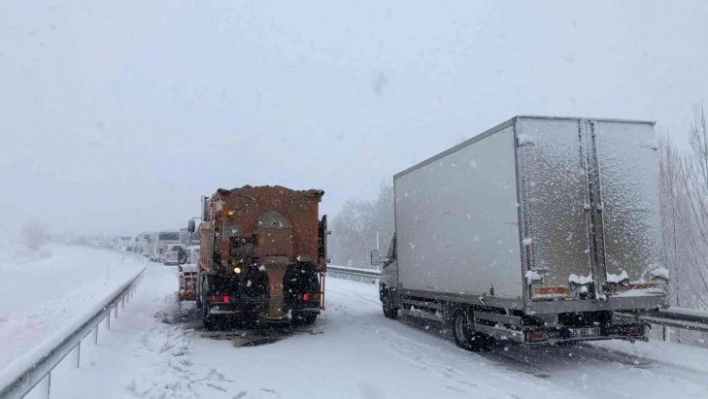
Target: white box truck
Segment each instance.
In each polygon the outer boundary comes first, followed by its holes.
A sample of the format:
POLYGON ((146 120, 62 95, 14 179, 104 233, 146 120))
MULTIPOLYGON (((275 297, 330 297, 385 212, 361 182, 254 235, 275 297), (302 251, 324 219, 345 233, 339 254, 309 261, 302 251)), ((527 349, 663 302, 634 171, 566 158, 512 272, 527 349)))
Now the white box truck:
POLYGON ((666 306, 668 271, 664 268, 660 221, 658 147, 652 122, 599 119, 518 116, 394 176, 396 232, 388 252, 383 258, 372 252, 372 260, 383 263, 380 294, 385 316, 396 319, 399 310, 411 316, 428 318, 450 325, 458 346, 477 350, 495 339, 529 344, 611 339, 644 340, 647 326, 634 317, 625 317, 625 312, 654 309, 666 306))

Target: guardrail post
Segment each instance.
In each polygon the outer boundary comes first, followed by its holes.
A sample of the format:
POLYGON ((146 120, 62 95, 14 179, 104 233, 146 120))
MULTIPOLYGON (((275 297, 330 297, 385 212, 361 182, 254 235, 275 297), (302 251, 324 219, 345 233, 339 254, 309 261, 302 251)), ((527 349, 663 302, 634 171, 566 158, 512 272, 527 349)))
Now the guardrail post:
POLYGON ((121 300, 121 306, 124 310, 125 309, 126 299, 126 298, 124 295, 121 300))
POLYGON ((107 319, 106 317, 107 323, 107 330, 110 330, 111 328, 111 311, 109 307, 109 312, 107 314, 107 319))
POLYGON ((81 354, 81 341, 79 341, 76 347, 76 368, 80 368, 81 354))
POLYGON ((97 347, 98 343, 98 338, 100 322, 95 326, 94 331, 94 343, 97 347))
POLYGON ((45 396, 43 396, 47 399, 49 399, 51 394, 51 370, 46 376, 44 379, 46 382, 45 381, 46 387, 45 396))

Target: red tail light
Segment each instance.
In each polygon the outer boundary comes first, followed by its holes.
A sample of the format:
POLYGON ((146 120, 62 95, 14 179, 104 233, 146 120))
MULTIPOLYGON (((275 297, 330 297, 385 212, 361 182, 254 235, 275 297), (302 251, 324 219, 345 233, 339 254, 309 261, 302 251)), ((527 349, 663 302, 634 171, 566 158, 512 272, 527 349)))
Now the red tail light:
POLYGON ((640 325, 637 325, 633 326, 628 326, 624 327, 624 334, 628 336, 643 336, 645 331, 644 330, 644 326, 640 325))
POLYGON ((223 296, 213 296, 210 298, 210 302, 215 303, 230 303, 230 297, 227 295, 223 296))
POLYGON ((309 293, 305 293, 304 295, 303 293, 303 301, 308 302, 310 298, 310 294, 309 293))
POLYGON ((526 333, 526 340, 529 342, 538 342, 545 341, 549 339, 549 336, 547 331, 530 331, 526 333))

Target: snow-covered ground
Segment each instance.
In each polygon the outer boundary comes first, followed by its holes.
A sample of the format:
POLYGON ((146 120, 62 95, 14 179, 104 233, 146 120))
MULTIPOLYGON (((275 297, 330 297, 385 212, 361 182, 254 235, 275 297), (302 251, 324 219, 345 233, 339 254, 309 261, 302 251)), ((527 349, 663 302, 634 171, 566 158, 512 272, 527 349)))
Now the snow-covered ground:
POLYGON ((180 311, 173 294, 178 283, 173 269, 150 263, 140 290, 109 334, 102 333, 99 346, 87 345, 81 369, 66 366, 52 377, 52 398, 321 398, 591 398, 708 398, 708 351, 657 342, 645 344, 611 343, 564 348, 541 348, 499 347, 490 352, 475 354, 458 349, 446 333, 411 322, 391 321, 382 316, 375 285, 332 279, 327 282, 327 311, 308 332, 301 332, 274 343, 253 347, 235 347, 231 341, 215 339, 202 331, 193 310, 180 311), (165 322, 182 315, 181 322, 169 324, 165 322))
POLYGON ((0 372, 11 363, 52 335, 56 331, 74 322, 142 268, 144 261, 131 255, 85 247, 74 247, 56 244, 46 246, 40 254, 26 253, 7 245, 0 256, 4 260, 0 264, 0 372))

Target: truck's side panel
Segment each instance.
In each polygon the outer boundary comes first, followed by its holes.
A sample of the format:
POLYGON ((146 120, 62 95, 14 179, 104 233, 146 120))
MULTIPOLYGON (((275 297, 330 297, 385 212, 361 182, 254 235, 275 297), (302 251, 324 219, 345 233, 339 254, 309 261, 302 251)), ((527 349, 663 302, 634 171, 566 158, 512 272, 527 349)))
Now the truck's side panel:
POLYGON ((625 271, 631 283, 649 279, 650 271, 662 265, 662 252, 660 224, 658 147, 654 137, 653 125, 649 123, 629 123, 606 121, 593 122, 593 128, 597 143, 603 207, 603 219, 607 273, 618 277, 625 271))
POLYGON ((584 152, 580 133, 581 125, 578 119, 522 118, 517 120, 517 133, 519 137, 519 153, 524 191, 522 204, 525 216, 526 248, 531 269, 535 270, 544 277, 543 287, 552 287, 556 290, 532 291, 534 297, 568 296, 569 275, 588 277, 591 273, 589 254, 588 227, 586 216, 587 177, 584 152))
POLYGON ((394 180, 396 222, 399 263, 406 266, 399 269, 399 283, 403 289, 467 295, 491 294, 497 297, 518 298, 522 296, 514 131, 512 125, 507 127, 480 140, 472 142, 422 165, 408 170, 396 176, 394 180))

